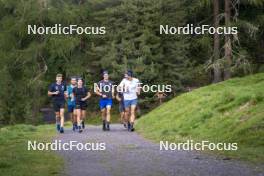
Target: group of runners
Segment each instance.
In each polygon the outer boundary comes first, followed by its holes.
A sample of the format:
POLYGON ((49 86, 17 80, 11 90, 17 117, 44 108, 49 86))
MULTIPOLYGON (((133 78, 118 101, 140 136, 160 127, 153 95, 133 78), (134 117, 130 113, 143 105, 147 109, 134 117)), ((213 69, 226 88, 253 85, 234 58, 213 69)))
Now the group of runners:
MULTIPOLYGON (((113 105, 113 99, 117 99, 119 102, 119 109, 121 118, 121 122, 123 123, 125 128, 129 131, 134 131, 135 113, 138 101, 138 96, 140 93, 140 84, 138 78, 133 77, 133 73, 130 69, 129 71, 125 72, 122 80, 118 85, 114 85, 114 82, 109 79, 109 75, 107 71, 103 71, 102 75, 103 79, 96 84, 95 93, 98 96, 100 96, 99 105, 101 111, 102 121, 102 127, 103 131, 110 131, 111 109, 113 105)), ((64 122, 65 104, 67 99, 68 111, 72 120, 73 130, 81 133, 85 129, 85 124, 86 110, 88 106, 87 100, 92 96, 91 91, 84 84, 84 80, 80 77, 71 77, 69 85, 66 85, 63 81, 63 74, 56 74, 56 82, 51 84, 48 91, 48 95, 52 97, 53 107, 55 111, 56 117, 56 128, 60 133, 64 133, 64 122)))

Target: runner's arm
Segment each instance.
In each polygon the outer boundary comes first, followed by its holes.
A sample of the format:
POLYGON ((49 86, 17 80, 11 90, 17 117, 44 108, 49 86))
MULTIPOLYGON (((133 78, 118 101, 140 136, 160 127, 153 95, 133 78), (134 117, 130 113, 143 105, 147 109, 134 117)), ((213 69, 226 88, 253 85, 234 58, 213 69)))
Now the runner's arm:
POLYGON ((64 94, 66 98, 70 98, 68 87, 65 92, 64 90, 64 94))
POLYGON ((53 86, 54 88, 53 84, 51 84, 48 89, 48 96, 50 96, 59 94, 59 91, 55 91, 54 93, 54 89, 53 86))
POLYGON ((137 95, 140 95, 141 91, 141 87, 142 89, 141 84, 142 84, 138 79, 137 90, 137 95))
POLYGON ((117 92, 124 92, 124 88, 125 84, 124 83, 124 78, 117 87, 117 92))
POLYGON ((57 95, 58 93, 58 91, 54 92, 48 91, 48 96, 57 95))
POLYGON ((103 95, 100 91, 98 84, 96 84, 96 89, 95 93, 99 96, 102 96, 103 95))
POLYGON ((115 96, 115 91, 112 87, 112 97, 114 100, 115 96))
POLYGON ((120 103, 121 100, 121 96, 120 98, 118 94, 117 93, 116 98, 120 103))
POLYGON ((87 92, 87 96, 82 99, 84 101, 85 101, 91 97, 91 93, 89 92, 87 92))
POLYGON ((68 98, 68 92, 66 84, 64 87, 64 97, 67 98, 68 98))
POLYGON ((73 99, 76 95, 76 91, 75 87, 72 91, 71 98, 73 99))

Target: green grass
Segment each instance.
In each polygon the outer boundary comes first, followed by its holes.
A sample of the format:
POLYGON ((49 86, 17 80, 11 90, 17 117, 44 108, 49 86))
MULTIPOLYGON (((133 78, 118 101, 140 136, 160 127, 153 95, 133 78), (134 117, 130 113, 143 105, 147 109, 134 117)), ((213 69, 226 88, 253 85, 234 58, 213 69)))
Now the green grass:
POLYGON ((63 168, 63 162, 61 158, 57 155, 50 151, 27 151, 27 141, 30 140, 32 141, 35 140, 39 142, 51 142, 52 136, 54 136, 56 133, 54 125, 42 125, 38 126, 24 125, 14 125, 16 126, 11 126, 0 128, 0 165, 1 175, 15 176, 18 175, 22 176, 35 175, 41 176, 54 175, 59 175, 59 173, 63 168))
POLYGON ((182 142, 192 138, 195 141, 209 140, 211 142, 234 142, 238 143, 238 150, 234 151, 214 152, 216 153, 238 159, 254 162, 264 162, 264 74, 257 74, 248 77, 231 79, 227 81, 197 89, 191 92, 183 94, 164 104, 144 116, 137 121, 137 130, 144 136, 155 141, 166 140, 173 142, 182 142))

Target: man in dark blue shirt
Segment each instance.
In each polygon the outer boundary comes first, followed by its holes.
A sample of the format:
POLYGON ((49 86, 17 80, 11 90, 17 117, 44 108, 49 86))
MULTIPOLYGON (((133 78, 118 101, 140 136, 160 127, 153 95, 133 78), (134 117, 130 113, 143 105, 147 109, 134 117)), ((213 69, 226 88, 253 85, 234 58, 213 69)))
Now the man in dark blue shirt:
POLYGON ((107 71, 104 71, 103 74, 103 80, 99 81, 97 84, 96 90, 96 94, 100 96, 101 97, 100 100, 99 104, 102 115, 103 125, 103 130, 105 131, 109 131, 110 129, 110 120, 111 118, 110 113, 112 105, 112 100, 114 97, 114 95, 113 82, 109 80, 109 76, 107 71))
POLYGON ((49 87, 48 92, 48 96, 50 96, 52 97, 53 107, 55 111, 56 115, 56 126, 58 131, 60 131, 60 133, 64 133, 64 128, 63 130, 64 122, 64 114, 65 102, 66 86, 62 81, 62 74, 57 74, 56 77, 56 82, 51 84, 49 87))

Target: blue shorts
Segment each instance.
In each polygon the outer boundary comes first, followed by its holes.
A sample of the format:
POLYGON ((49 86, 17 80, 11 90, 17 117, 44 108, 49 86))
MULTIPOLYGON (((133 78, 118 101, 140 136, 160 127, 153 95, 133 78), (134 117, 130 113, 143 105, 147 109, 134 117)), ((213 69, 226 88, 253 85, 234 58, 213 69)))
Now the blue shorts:
POLYGON ((133 105, 135 105, 136 107, 137 103, 137 99, 132 99, 134 100, 124 100, 124 108, 128 108, 133 105))
POLYGON ((99 104, 101 110, 107 107, 108 106, 110 106, 111 108, 112 104, 112 99, 102 98, 101 97, 99 104))
POLYGON ((73 112, 75 108, 75 104, 68 104, 68 111, 69 113, 73 113, 73 112))

